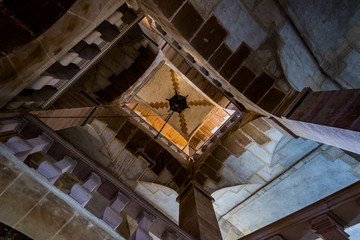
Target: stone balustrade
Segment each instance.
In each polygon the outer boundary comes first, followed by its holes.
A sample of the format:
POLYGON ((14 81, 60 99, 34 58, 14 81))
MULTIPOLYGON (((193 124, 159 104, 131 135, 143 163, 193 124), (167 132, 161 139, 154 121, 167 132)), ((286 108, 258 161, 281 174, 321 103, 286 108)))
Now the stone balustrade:
POLYGON ((17 96, 5 106, 8 109, 31 108, 37 108, 45 104, 47 108, 49 100, 54 103, 55 99, 49 99, 55 95, 58 97, 64 92, 65 88, 78 79, 88 69, 109 50, 114 43, 118 40, 136 23, 143 17, 141 12, 137 15, 124 5, 116 10, 113 14, 102 22, 91 32, 74 46, 57 61, 47 69, 34 81, 25 88, 35 90, 35 92, 28 96, 17 96), (50 86, 54 88, 54 93, 50 94, 39 94, 36 92, 47 91, 49 89, 43 90, 44 86, 50 86), (39 99, 39 95, 41 95, 42 99, 39 99))
MULTIPOLYGON (((21 119, 4 120, 0 122, 1 125, 12 124, 11 130, 16 131, 19 136, 13 137, 1 145, 13 149, 18 149, 10 152, 23 161, 34 152, 46 152, 37 169, 32 171, 37 175, 42 177, 43 180, 58 187, 64 194, 69 196, 78 204, 91 212, 93 216, 107 224, 110 228, 116 230, 124 220, 133 219, 133 222, 137 224, 137 229, 124 238, 137 239, 152 239, 150 233, 156 236, 160 239, 193 239, 187 233, 130 189, 112 176, 103 169, 98 167, 93 161, 84 155, 78 150, 59 136, 35 117, 30 115, 26 115, 21 119), (25 144, 19 144, 24 142, 27 147, 32 146, 32 149, 20 149, 25 144), (22 123, 24 126, 20 128, 14 123, 22 123), (38 133, 42 132, 39 136, 34 138, 34 132, 38 133), (126 219, 122 216, 124 214, 128 216, 126 219)), ((3 128, 7 130, 11 128, 3 128)))

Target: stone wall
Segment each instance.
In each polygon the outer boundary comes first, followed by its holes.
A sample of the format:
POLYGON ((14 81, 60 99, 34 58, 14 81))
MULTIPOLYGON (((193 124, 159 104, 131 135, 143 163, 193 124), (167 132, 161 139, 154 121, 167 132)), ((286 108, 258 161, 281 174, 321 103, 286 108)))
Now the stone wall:
MULTIPOLYGON (((280 175, 273 181, 268 182, 239 204, 231 209, 219 219, 221 225, 227 232, 232 231, 236 233, 233 228, 240 230, 239 235, 247 234, 256 230, 307 206, 359 180, 359 162, 339 149, 325 145, 316 148, 312 151, 306 151, 302 147, 312 150, 297 142, 299 140, 292 140, 278 149, 274 155, 274 159, 278 159, 279 163, 285 166, 294 164, 280 175)), ((216 200, 220 202, 233 198, 237 198, 242 195, 236 195, 236 191, 240 192, 241 187, 221 190, 213 194, 216 200)), ((221 207, 217 206, 215 201, 215 208, 221 211, 221 207)))
POLYGON ((319 64, 323 70, 343 88, 360 88, 360 82, 358 77, 360 69, 357 63, 360 61, 360 50, 359 39, 360 29, 359 25, 360 17, 360 3, 357 1, 338 1, 340 0, 306 2, 287 0, 281 0, 279 1, 286 11, 319 64))
POLYGON ((38 37, 19 48, 15 49, 10 53, 0 58, 1 91, 0 106, 3 106, 11 99, 38 77, 44 71, 70 49, 88 34, 101 22, 109 16, 125 2, 123 1, 108 0, 100 2, 96 1, 78 0, 67 10, 59 20, 38 37))
POLYGON ((356 3, 348 4, 333 0, 331 4, 317 3, 310 5, 288 1, 256 1, 213 0, 204 4, 200 1, 180 1, 168 5, 159 0, 140 0, 143 9, 158 22, 165 31, 169 39, 173 38, 181 51, 190 54, 197 64, 204 67, 216 80, 217 87, 223 89, 250 110, 263 113, 252 104, 253 102, 271 114, 293 88, 300 91, 305 87, 311 87, 312 91, 334 90, 344 88, 355 88, 357 83, 355 77, 359 69, 354 65, 357 60, 356 49, 358 44, 356 39, 357 29, 356 24, 358 12, 356 3), (317 39, 319 34, 312 29, 321 29, 323 35, 317 39), (333 36, 330 34, 340 28, 344 27, 333 36), (322 20, 326 22, 327 29, 321 25, 322 20), (338 32, 344 32, 346 40, 338 32), (327 49, 321 50, 325 45, 329 45, 327 49), (338 71, 334 75, 329 71, 338 71), (312 11, 306 11, 312 7, 312 11), (350 81, 352 85, 345 82, 350 81), (332 10, 335 14, 331 15, 332 10))
POLYGON ((46 182, 28 167, 4 148, 0 147, 0 221, 34 239, 44 240, 53 239, 104 239, 108 240, 113 239, 124 239, 105 223, 87 211, 71 198, 52 185, 46 182))
MULTIPOLYGON (((188 178, 188 173, 174 157, 146 134, 129 122, 125 120, 121 119, 106 120, 100 121, 96 119, 90 124, 83 127, 79 126, 61 130, 59 134, 66 139, 83 152, 88 155, 114 176, 130 187, 141 196, 176 223, 178 223, 178 211, 179 205, 176 201, 177 194, 176 192, 183 183, 188 178)), ((107 111, 103 111, 97 114, 103 115, 107 111)))
POLYGON ((107 169, 131 187, 135 189, 138 182, 151 182, 169 187, 176 191, 188 177, 188 173, 186 170, 170 152, 131 122, 123 118, 101 118, 101 116, 110 116, 115 113, 105 108, 100 108, 92 115, 93 117, 100 116, 96 119, 91 118, 86 126, 65 129, 57 131, 67 140, 97 161, 99 164, 107 169))

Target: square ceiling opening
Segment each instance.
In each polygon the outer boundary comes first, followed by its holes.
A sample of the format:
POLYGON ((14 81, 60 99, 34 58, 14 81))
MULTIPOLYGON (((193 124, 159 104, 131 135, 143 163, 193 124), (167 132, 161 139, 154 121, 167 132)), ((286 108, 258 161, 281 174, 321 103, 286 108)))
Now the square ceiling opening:
POLYGON ((160 61, 151 75, 149 75, 141 87, 126 104, 126 105, 156 130, 161 131, 161 135, 165 137, 189 156, 192 156, 226 121, 234 111, 223 108, 216 103, 198 88, 175 67, 169 64, 164 61, 160 61), (168 99, 172 98, 176 93, 186 97, 188 107, 179 114, 174 112, 168 122, 165 124, 166 119, 172 113, 168 99))

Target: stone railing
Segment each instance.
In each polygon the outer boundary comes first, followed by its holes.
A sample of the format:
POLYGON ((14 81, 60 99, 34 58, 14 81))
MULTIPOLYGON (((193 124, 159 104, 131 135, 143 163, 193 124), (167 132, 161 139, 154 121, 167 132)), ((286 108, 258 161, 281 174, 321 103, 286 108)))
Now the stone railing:
POLYGON ((95 162, 81 152, 72 145, 66 141, 35 117, 31 115, 26 115, 22 118, 5 120, 0 121, 0 134, 6 133, 9 138, 0 144, 21 161, 33 168, 32 171, 46 182, 55 186, 61 190, 63 194, 69 196, 93 215, 107 224, 112 229, 117 229, 124 220, 127 215, 126 219, 132 219, 133 223, 137 225, 137 229, 133 232, 131 236, 123 236, 129 239, 152 239, 150 234, 162 239, 193 239, 186 232, 138 195, 131 189, 115 178, 106 171, 95 164, 95 162))
POLYGON ((40 75, 40 76, 26 88, 35 91, 30 95, 16 97, 6 105, 6 109, 31 108, 39 108, 46 109, 53 103, 68 89, 102 57, 134 26, 145 16, 140 10, 136 13, 132 10, 126 7, 126 3, 105 20, 101 23, 90 33, 40 75), (43 88, 46 86, 50 86, 50 88, 43 88))

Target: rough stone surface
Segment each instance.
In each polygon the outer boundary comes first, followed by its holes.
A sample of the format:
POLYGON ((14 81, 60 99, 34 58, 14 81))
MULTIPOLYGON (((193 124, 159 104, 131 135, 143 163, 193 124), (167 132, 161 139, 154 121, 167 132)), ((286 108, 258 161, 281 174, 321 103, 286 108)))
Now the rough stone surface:
POLYGON ((190 40, 196 31, 201 25, 204 21, 197 11, 193 6, 191 3, 187 3, 182 6, 182 7, 179 12, 175 15, 172 21, 174 25, 183 36, 185 39, 190 40))
POLYGON ((213 55, 215 51, 220 45, 224 40, 227 35, 227 33, 225 29, 221 26, 216 18, 217 17, 211 16, 204 24, 196 35, 191 42, 192 46, 205 58, 203 59, 207 59, 212 55, 213 55))
POLYGON ((240 1, 224 0, 219 3, 214 11, 215 15, 229 31, 229 36, 226 40, 226 42, 230 48, 234 51, 238 48, 241 42, 246 42, 253 50, 257 49, 260 44, 266 36, 266 32, 262 29, 252 17, 240 1))

